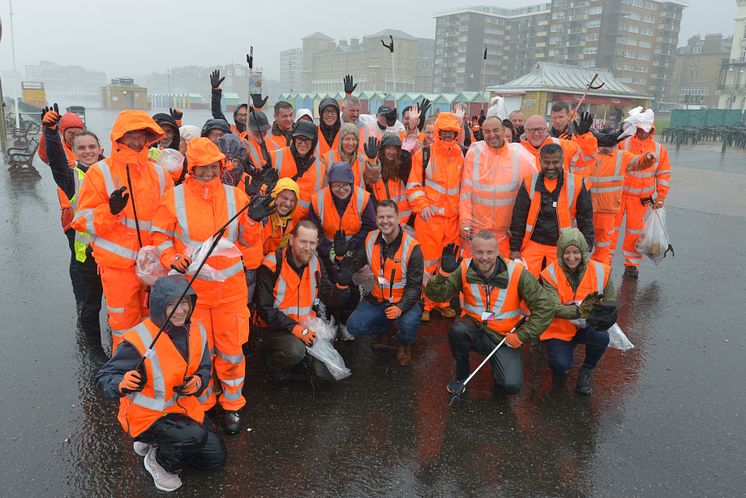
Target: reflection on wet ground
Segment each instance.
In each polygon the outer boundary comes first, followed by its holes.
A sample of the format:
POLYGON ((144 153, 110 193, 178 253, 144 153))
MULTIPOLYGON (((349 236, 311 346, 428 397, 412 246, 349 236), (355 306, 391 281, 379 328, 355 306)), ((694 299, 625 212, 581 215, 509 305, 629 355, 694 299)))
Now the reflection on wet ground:
MULTIPOLYGON (((445 386, 453 372, 446 336, 448 322, 437 317, 420 331, 411 368, 399 368, 389 354, 371 352, 368 338, 338 345, 354 375, 340 384, 313 391, 304 384, 282 392, 269 386, 262 356, 251 357, 246 387, 245 429, 238 437, 228 438, 229 464, 218 473, 186 473, 180 495, 308 495, 629 496, 740 495, 746 482, 742 467, 746 445, 740 384, 744 377, 743 272, 733 256, 743 253, 746 223, 742 216, 724 216, 671 207, 668 216, 677 256, 656 267, 645 261, 637 283, 614 276, 623 306, 619 322, 637 348, 625 353, 609 349, 596 371, 593 396, 581 397, 573 391, 582 348, 576 356, 576 366, 565 383, 555 381, 546 366, 543 348, 537 343, 524 348, 526 383, 521 393, 509 398, 493 392, 490 370, 479 372, 465 399, 448 408, 445 386)), ((4 496, 145 496, 157 494, 148 475, 115 421, 117 404, 104 400, 93 387, 93 372, 81 355, 75 333, 74 306, 67 273, 67 247, 60 229, 50 173, 40 167, 40 181, 14 181, 0 177, 0 261, 8 282, 0 291, 4 325, 0 340, 0 384, 6 400, 0 405, 2 452, 0 484, 4 496)))

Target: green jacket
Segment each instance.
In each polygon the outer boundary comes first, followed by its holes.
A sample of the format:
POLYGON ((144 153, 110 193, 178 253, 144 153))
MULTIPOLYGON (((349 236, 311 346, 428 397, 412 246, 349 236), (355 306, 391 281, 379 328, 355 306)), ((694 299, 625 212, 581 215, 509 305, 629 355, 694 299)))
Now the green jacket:
MULTIPOLYGON (((557 246, 557 266, 561 269, 572 289, 576 291, 585 273, 590 257, 590 251, 585 238, 580 230, 573 228, 569 228, 562 231, 557 246), (563 255, 566 248, 571 245, 575 246, 581 251, 582 257, 582 261, 575 270, 570 269, 564 262, 563 255)), ((580 318, 579 308, 574 305, 563 305, 560 299, 557 289, 543 280, 543 286, 546 291, 548 296, 552 303, 555 317, 565 319, 572 320, 580 318)), ((605 300, 612 301, 616 300, 616 292, 610 277, 603 291, 605 300)))
MULTIPOLYGON (((537 339, 551 323, 553 316, 553 310, 551 302, 546 293, 538 281, 530 272, 522 270, 517 289, 521 300, 525 302, 530 311, 529 319, 516 332, 520 340, 524 342, 531 339, 537 339)), ((437 273, 430 279, 425 289, 425 296, 436 302, 446 302, 455 294, 462 291, 462 283, 461 266, 456 270, 447 277, 437 273)), ((498 267, 504 269, 490 279, 483 276, 478 272, 473 262, 468 265, 466 279, 469 284, 488 284, 495 287, 499 287, 498 280, 508 280, 507 264, 502 256, 498 256, 498 267)), ((489 329, 485 323, 480 321, 478 324, 481 330, 490 335, 493 339, 502 340, 502 336, 489 329)))

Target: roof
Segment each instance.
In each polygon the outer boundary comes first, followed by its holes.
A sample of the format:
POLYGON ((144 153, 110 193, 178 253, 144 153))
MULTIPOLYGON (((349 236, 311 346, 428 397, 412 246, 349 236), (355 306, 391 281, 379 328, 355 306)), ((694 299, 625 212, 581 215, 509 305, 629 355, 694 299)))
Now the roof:
POLYGON ((333 41, 334 39, 320 32, 315 32, 313 33, 308 35, 302 38, 303 40, 308 39, 319 39, 329 41, 333 41))
POLYGON ((417 40, 417 38, 404 32, 399 30, 386 29, 376 33, 364 36, 363 38, 384 38, 390 35, 396 39, 417 40))
POLYGON ((537 91, 553 90, 565 93, 584 93, 587 85, 593 78, 598 72, 597 84, 603 82, 604 86, 597 90, 588 91, 589 95, 624 97, 648 97, 643 95, 616 79, 608 69, 590 68, 546 62, 539 62, 531 72, 503 85, 488 86, 487 90, 494 93, 537 91))

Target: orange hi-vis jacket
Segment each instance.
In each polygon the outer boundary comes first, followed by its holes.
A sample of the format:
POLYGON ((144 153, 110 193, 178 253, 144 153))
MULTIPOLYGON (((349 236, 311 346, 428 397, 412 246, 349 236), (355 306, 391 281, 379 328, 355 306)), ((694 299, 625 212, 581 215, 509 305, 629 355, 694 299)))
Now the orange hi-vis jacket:
POLYGON ((507 259, 508 273, 508 283, 506 288, 494 288, 483 284, 469 283, 467 279, 467 271, 472 260, 468 258, 461 262, 462 291, 460 295, 461 301, 462 316, 469 316, 477 322, 484 322, 489 329, 502 335, 507 334, 520 320, 522 315, 521 306, 521 300, 518 290, 518 286, 523 268, 522 264, 507 259))
POLYGON ((365 244, 366 255, 368 263, 374 276, 374 284, 371 294, 380 302, 388 301, 394 305, 402 300, 407 277, 407 269, 413 249, 420 244, 403 230, 401 243, 393 258, 383 258, 380 244, 375 244, 381 230, 373 230, 368 234, 365 244))
POLYGON ((525 149, 535 157, 535 166, 537 171, 541 171, 540 151, 543 146, 552 143, 559 144, 563 150, 563 166, 566 171, 571 171, 575 168, 580 157, 579 148, 577 143, 572 141, 548 136, 542 144, 538 148, 533 146, 528 140, 524 139, 520 142, 525 149))
POLYGON ((587 179, 590 175, 593 166, 598 152, 597 140, 593 133, 588 132, 582 135, 574 134, 570 140, 571 143, 577 144, 578 154, 575 163, 570 165, 569 172, 587 179))
POLYGON ((620 144, 620 148, 636 155, 648 152, 654 152, 658 160, 649 167, 641 170, 627 172, 624 183, 624 193, 644 197, 650 197, 655 194, 656 199, 665 200, 670 188, 671 169, 667 149, 658 142, 653 140, 652 135, 642 142, 634 135, 620 144))
POLYGON ((633 171, 650 167, 653 163, 647 163, 643 155, 636 156, 624 150, 615 149, 612 154, 603 154, 599 153, 589 178, 591 183, 590 190, 594 213, 617 213, 621 206, 621 199, 625 177, 625 173, 629 170, 633 171))
POLYGON ((270 253, 278 249, 284 249, 287 245, 290 233, 294 230, 295 224, 293 216, 284 221, 284 226, 276 212, 263 220, 263 230, 262 234, 263 246, 263 252, 265 256, 270 253))
POLYGON ((317 157, 322 157, 330 151, 334 150, 338 150, 339 146, 339 132, 337 132, 335 136, 332 144, 329 144, 321 131, 319 127, 317 150, 317 157))
POLYGON ((271 130, 270 130, 265 137, 267 141, 267 147, 269 151, 279 148, 283 148, 290 145, 287 140, 284 134, 274 135, 271 130), (270 141, 271 143, 271 149, 270 146, 270 141))
POLYGON ((354 176, 354 185, 364 189, 365 185, 363 174, 367 157, 363 154, 357 153, 351 162, 343 160, 339 150, 331 150, 319 159, 323 173, 323 186, 327 185, 326 180, 326 176, 332 164, 336 162, 349 162, 354 176))
POLYGON ((189 334, 189 360, 185 360, 168 337, 162 337, 154 344, 153 353, 146 354, 159 329, 150 319, 146 319, 123 335, 122 339, 130 344, 145 358, 144 364, 147 381, 142 391, 121 397, 118 418, 123 429, 132 437, 136 437, 150 427, 156 421, 168 413, 181 413, 200 423, 204 420, 204 411, 196 396, 179 396, 173 388, 184 384, 185 376, 194 375, 199 368, 204 352, 208 347, 206 331, 199 322, 193 322, 189 334))
POLYGON ((323 188, 325 177, 325 170, 322 164, 317 158, 311 166, 299 178, 296 162, 289 147, 277 149, 270 152, 273 166, 277 170, 279 178, 291 178, 298 184, 300 191, 300 195, 293 219, 297 221, 306 218, 311 206, 311 197, 323 188))
POLYGON ((423 169, 423 151, 419 150, 413 155, 411 170, 407 185, 407 197, 415 213, 421 212, 425 207, 430 206, 435 207, 435 213, 455 222, 459 216, 459 196, 461 180, 461 176, 464 160, 458 141, 458 135, 455 141, 447 142, 439 140, 439 131, 444 130, 462 130, 461 125, 452 113, 445 112, 439 114, 435 124, 435 141, 430 146, 430 155, 427 167, 423 169))
MULTIPOLYGON (((267 159, 263 155, 260 142, 254 140, 249 136, 247 134, 245 138, 248 143, 248 150, 249 156, 253 164, 258 168, 262 168, 267 163, 267 159)), ((271 157, 271 152, 276 148, 274 142, 268 139, 269 133, 265 138, 264 142, 268 152, 271 157)))
MULTIPOLYGON (((560 232, 565 229, 573 227, 576 216, 576 209, 577 199, 583 187, 583 182, 582 177, 564 171, 563 182, 556 207, 557 221, 557 225, 560 232)), ((541 193, 536 191, 536 186, 539 174, 535 173, 528 177, 524 180, 527 187, 528 194, 531 201, 527 218, 525 233, 522 244, 522 250, 531 238, 541 207, 541 193)))
POLYGON ((312 196, 312 205, 314 210, 322 224, 322 231, 327 239, 333 240, 337 230, 345 230, 347 237, 354 235, 359 232, 362 226, 362 215, 366 206, 370 200, 370 194, 366 191, 353 185, 351 197, 341 218, 334 204, 330 187, 326 187, 312 196))
POLYGON ((472 145, 466 155, 463 166, 459 206, 459 223, 461 228, 471 227, 475 234, 482 230, 489 230, 499 237, 510 229, 514 203, 522 179, 536 172, 533 158, 521 150, 515 150, 506 144, 498 149, 491 148, 483 141, 478 141, 472 145))
MULTIPOLYGON (((576 302, 581 302, 589 294, 595 292, 603 293, 611 274, 611 266, 593 260, 589 260, 582 278, 576 291, 572 289, 564 272, 556 262, 552 263, 541 272, 541 279, 557 290, 561 304, 566 305, 576 302)), ((540 337, 541 341, 554 338, 569 341, 576 335, 577 328, 571 321, 555 317, 544 333, 540 337)))
MULTIPOLYGON (((288 263, 283 263, 273 290, 274 298, 274 307, 296 322, 300 324, 308 319, 317 316, 313 308, 318 298, 318 290, 321 276, 318 257, 314 255, 304 269, 301 278, 297 273, 288 263)), ((284 261, 291 257, 287 252, 291 249, 287 247, 283 250, 278 250, 265 256, 262 264, 272 271, 276 273, 277 256, 280 252, 284 261)))
POLYGON ((403 181, 399 179, 389 179, 385 181, 381 178, 378 182, 370 186, 370 191, 378 203, 387 199, 396 202, 399 210, 399 220, 402 225, 407 224, 412 214, 412 210, 406 195, 406 189, 403 181))
POLYGON ((99 265, 121 268, 132 267, 135 263, 136 255, 140 247, 138 239, 138 227, 142 246, 151 245, 151 222, 163 196, 173 189, 173 182, 165 170, 147 160, 149 145, 161 139, 164 135, 162 129, 143 111, 124 110, 118 116, 111 131, 112 155, 92 166, 85 175, 79 195, 78 210, 72 225, 75 230, 90 234, 94 257, 99 265), (145 130, 149 133, 148 142, 139 153, 117 142, 127 131, 145 130), (130 196, 126 206, 119 214, 113 215, 110 210, 109 199, 111 193, 122 186, 127 187, 127 192, 130 196))

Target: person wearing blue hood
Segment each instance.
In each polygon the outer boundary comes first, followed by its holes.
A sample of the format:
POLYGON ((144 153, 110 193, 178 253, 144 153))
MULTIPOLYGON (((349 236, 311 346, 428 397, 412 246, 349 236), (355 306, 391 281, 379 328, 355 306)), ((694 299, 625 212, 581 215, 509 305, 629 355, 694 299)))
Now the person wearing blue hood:
POLYGON ((164 491, 174 491, 182 485, 179 475, 184 469, 214 470, 223 466, 226 460, 226 449, 216 429, 205 419, 203 409, 197 398, 210 382, 211 364, 206 332, 201 323, 189 321, 197 299, 195 291, 189 287, 188 279, 181 275, 171 275, 157 279, 150 296, 150 317, 125 333, 119 346, 112 357, 95 376, 97 385, 107 399, 120 399, 118 419, 122 427, 134 440, 133 450, 144 459, 144 466, 152 476, 156 487, 164 491), (164 331, 150 350, 150 345, 162 326, 164 331), (178 300, 186 290, 185 299, 178 300), (138 369, 139 361, 144 357, 142 365, 138 369))

